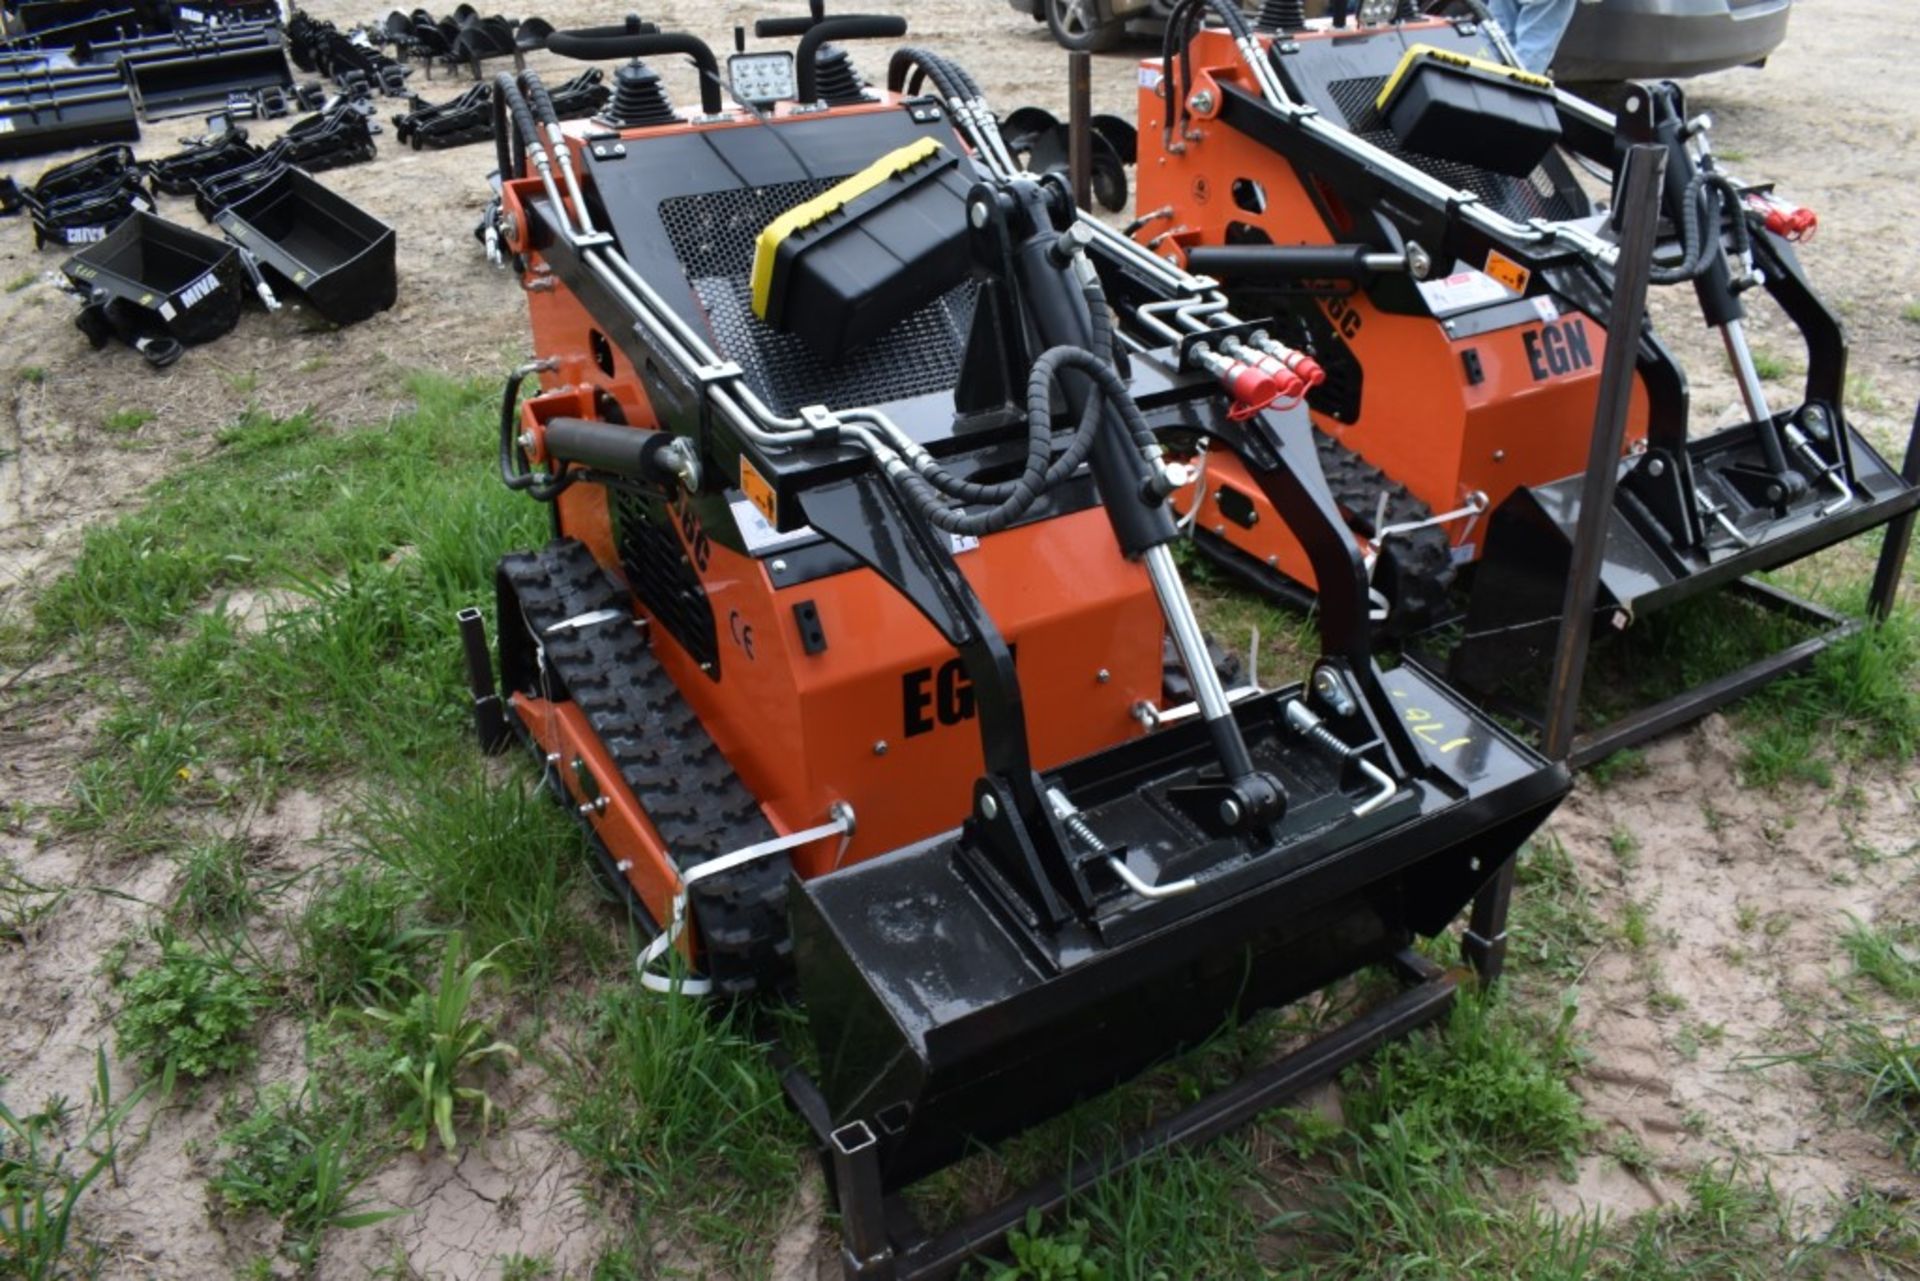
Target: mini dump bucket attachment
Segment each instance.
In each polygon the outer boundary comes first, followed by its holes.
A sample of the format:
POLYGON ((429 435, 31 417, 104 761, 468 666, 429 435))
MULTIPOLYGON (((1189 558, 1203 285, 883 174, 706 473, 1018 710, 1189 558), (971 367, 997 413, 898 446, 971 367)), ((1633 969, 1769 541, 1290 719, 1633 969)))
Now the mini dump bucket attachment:
POLYGON ((319 316, 336 325, 348 325, 391 307, 397 294, 394 230, 298 169, 287 168, 215 215, 214 220, 231 240, 253 255, 272 286, 296 291, 319 316))
POLYGON ((291 88, 292 77, 277 28, 252 28, 191 38, 158 49, 130 54, 123 59, 124 72, 142 117, 150 121, 194 112, 226 102, 229 94, 291 88))
POLYGON ((89 299, 90 308, 100 308, 120 331, 167 337, 185 345, 207 342, 229 332, 238 320, 246 288, 238 253, 228 244, 144 212, 136 212, 105 238, 74 255, 63 266, 64 275, 89 299))
POLYGON ((1239 701, 1234 715, 1258 765, 1284 780, 1291 801, 1283 819, 1259 837, 1212 837, 1184 813, 1177 795, 1213 766, 1213 746, 1196 719, 1048 772, 1043 784, 1067 800, 1088 869, 1106 883, 1095 918, 1056 929, 1041 928, 982 849, 980 809, 959 832, 794 887, 790 900, 800 984, 821 1056, 818 1082, 835 1127, 864 1122, 877 1137, 883 1186, 896 1189, 962 1156, 973 1145, 1021 1130, 1254 1012, 1296 999, 1444 928, 1564 796, 1568 777, 1478 715, 1411 663, 1382 677, 1392 700, 1426 725, 1410 782, 1383 794, 1376 781, 1343 765, 1287 719, 1304 692, 1285 688, 1239 701), (1117 858, 1147 890, 1099 870, 1117 858))

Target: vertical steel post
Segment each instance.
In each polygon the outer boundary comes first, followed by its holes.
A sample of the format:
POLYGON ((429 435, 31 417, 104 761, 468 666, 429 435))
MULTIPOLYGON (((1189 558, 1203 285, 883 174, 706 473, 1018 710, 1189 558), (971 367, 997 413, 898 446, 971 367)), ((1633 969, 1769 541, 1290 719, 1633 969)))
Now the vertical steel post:
MULTIPOLYGON (((1596 407, 1550 686, 1542 750, 1550 760, 1567 761, 1572 748, 1609 523, 1615 495, 1660 214, 1666 150, 1656 146, 1636 145, 1627 152, 1622 200, 1625 212, 1607 327, 1608 341, 1599 381, 1596 407)), ((1510 858, 1475 900, 1462 951, 1486 983, 1496 981, 1504 965, 1507 919, 1517 856, 1510 858)))
POLYGON ((1091 53, 1084 51, 1071 51, 1068 60, 1068 89, 1069 111, 1068 135, 1069 151, 1069 175, 1074 203, 1078 209, 1087 210, 1091 205, 1091 53))
POLYGON ((833 1131, 828 1137, 828 1149, 832 1165, 836 1196, 842 1220, 843 1264, 846 1276, 857 1281, 895 1281, 897 1262, 887 1230, 876 1137, 866 1122, 854 1121, 833 1131))
MULTIPOLYGON (((1881 622, 1889 615, 1896 600, 1916 522, 1916 511, 1911 509, 1885 526, 1884 539, 1868 601, 1869 617, 1881 622)), ((1920 406, 1916 406, 1915 418, 1910 433, 1901 474, 1908 486, 1920 487, 1920 406)))

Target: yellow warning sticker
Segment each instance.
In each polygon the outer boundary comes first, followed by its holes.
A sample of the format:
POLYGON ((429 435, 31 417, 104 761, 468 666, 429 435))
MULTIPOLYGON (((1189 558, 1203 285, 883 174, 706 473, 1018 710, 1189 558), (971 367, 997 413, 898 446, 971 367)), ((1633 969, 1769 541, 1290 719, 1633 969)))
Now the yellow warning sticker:
POLYGON ((1525 294, 1531 271, 1495 250, 1489 250, 1484 273, 1517 294, 1525 294))
POLYGON ((740 487, 744 495, 771 525, 778 527, 777 497, 773 488, 754 466, 746 456, 742 455, 740 459, 740 487))

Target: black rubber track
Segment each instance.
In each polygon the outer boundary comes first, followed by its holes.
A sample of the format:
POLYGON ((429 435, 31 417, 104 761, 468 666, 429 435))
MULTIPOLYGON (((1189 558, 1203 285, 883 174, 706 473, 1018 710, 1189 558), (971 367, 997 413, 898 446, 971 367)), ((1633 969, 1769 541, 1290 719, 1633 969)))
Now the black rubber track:
MULTIPOLYGON (((1432 526, 1390 536, 1381 547, 1372 583, 1389 601, 1389 615, 1381 629, 1387 636, 1400 637, 1425 629, 1446 616, 1448 593, 1456 573, 1449 539, 1444 527, 1432 526)), ((1433 511, 1403 485, 1322 430, 1314 432, 1320 463, 1336 502, 1353 530, 1373 539, 1381 494, 1387 494, 1386 523, 1390 526, 1428 519, 1433 511)))
MULTIPOLYGON (((542 551, 505 556, 498 571, 519 602, 526 623, 544 650, 555 697, 573 700, 617 764, 625 782, 659 832, 677 866, 685 870, 776 834, 631 621, 632 598, 576 540, 556 540, 542 551), (609 609, 620 611, 617 619, 549 634, 556 623, 609 609)), ((712 980, 716 993, 736 997, 786 986, 793 952, 784 909, 791 862, 782 853, 696 883, 689 903, 699 942, 697 967, 712 980)))

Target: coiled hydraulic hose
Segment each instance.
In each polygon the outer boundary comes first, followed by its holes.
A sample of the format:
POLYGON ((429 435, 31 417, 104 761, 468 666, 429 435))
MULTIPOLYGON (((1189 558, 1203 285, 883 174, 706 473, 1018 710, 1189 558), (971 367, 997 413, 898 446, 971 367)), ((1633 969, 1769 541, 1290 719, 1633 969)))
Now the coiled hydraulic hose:
POLYGON ((1126 384, 1111 364, 1083 348, 1060 346, 1048 350, 1037 359, 1028 379, 1028 457, 1021 477, 999 486, 977 488, 1006 494, 993 508, 972 514, 959 509, 917 473, 902 477, 902 486, 923 516, 937 528, 961 535, 985 535, 1003 530, 1025 515, 1039 499, 1079 467, 1093 447, 1108 408, 1118 411, 1133 438, 1152 435, 1126 384), (1072 368, 1087 376, 1101 393, 1090 398, 1066 450, 1049 464, 1052 442, 1052 392, 1061 371, 1072 368))
POLYGON ((1157 457, 1158 443, 1124 381, 1103 353, 1113 350, 1113 329, 1105 295, 1095 277, 1081 285, 1089 306, 1093 334, 1088 348, 1061 346, 1047 350, 1035 362, 1028 380, 1028 454, 1022 475, 1011 481, 983 484, 956 477, 923 453, 913 459, 913 473, 901 482, 928 522, 953 534, 976 535, 997 532, 1021 518, 1039 498, 1072 476, 1089 454, 1109 408, 1116 410, 1136 449, 1157 457), (1083 411, 1066 449, 1049 463, 1053 436, 1052 391, 1066 370, 1078 371, 1092 383, 1083 411), (995 503, 987 512, 967 513, 954 508, 953 503, 995 503))
POLYGON ((1656 262, 1649 277, 1653 284, 1670 285, 1693 281, 1709 269, 1715 253, 1721 249, 1718 229, 1720 210, 1728 210, 1734 255, 1744 258, 1750 250, 1751 238, 1747 224, 1743 196, 1731 179, 1720 173, 1699 173, 1689 182, 1682 199, 1681 217, 1676 218, 1681 234, 1682 252, 1679 261, 1664 265, 1656 262))

